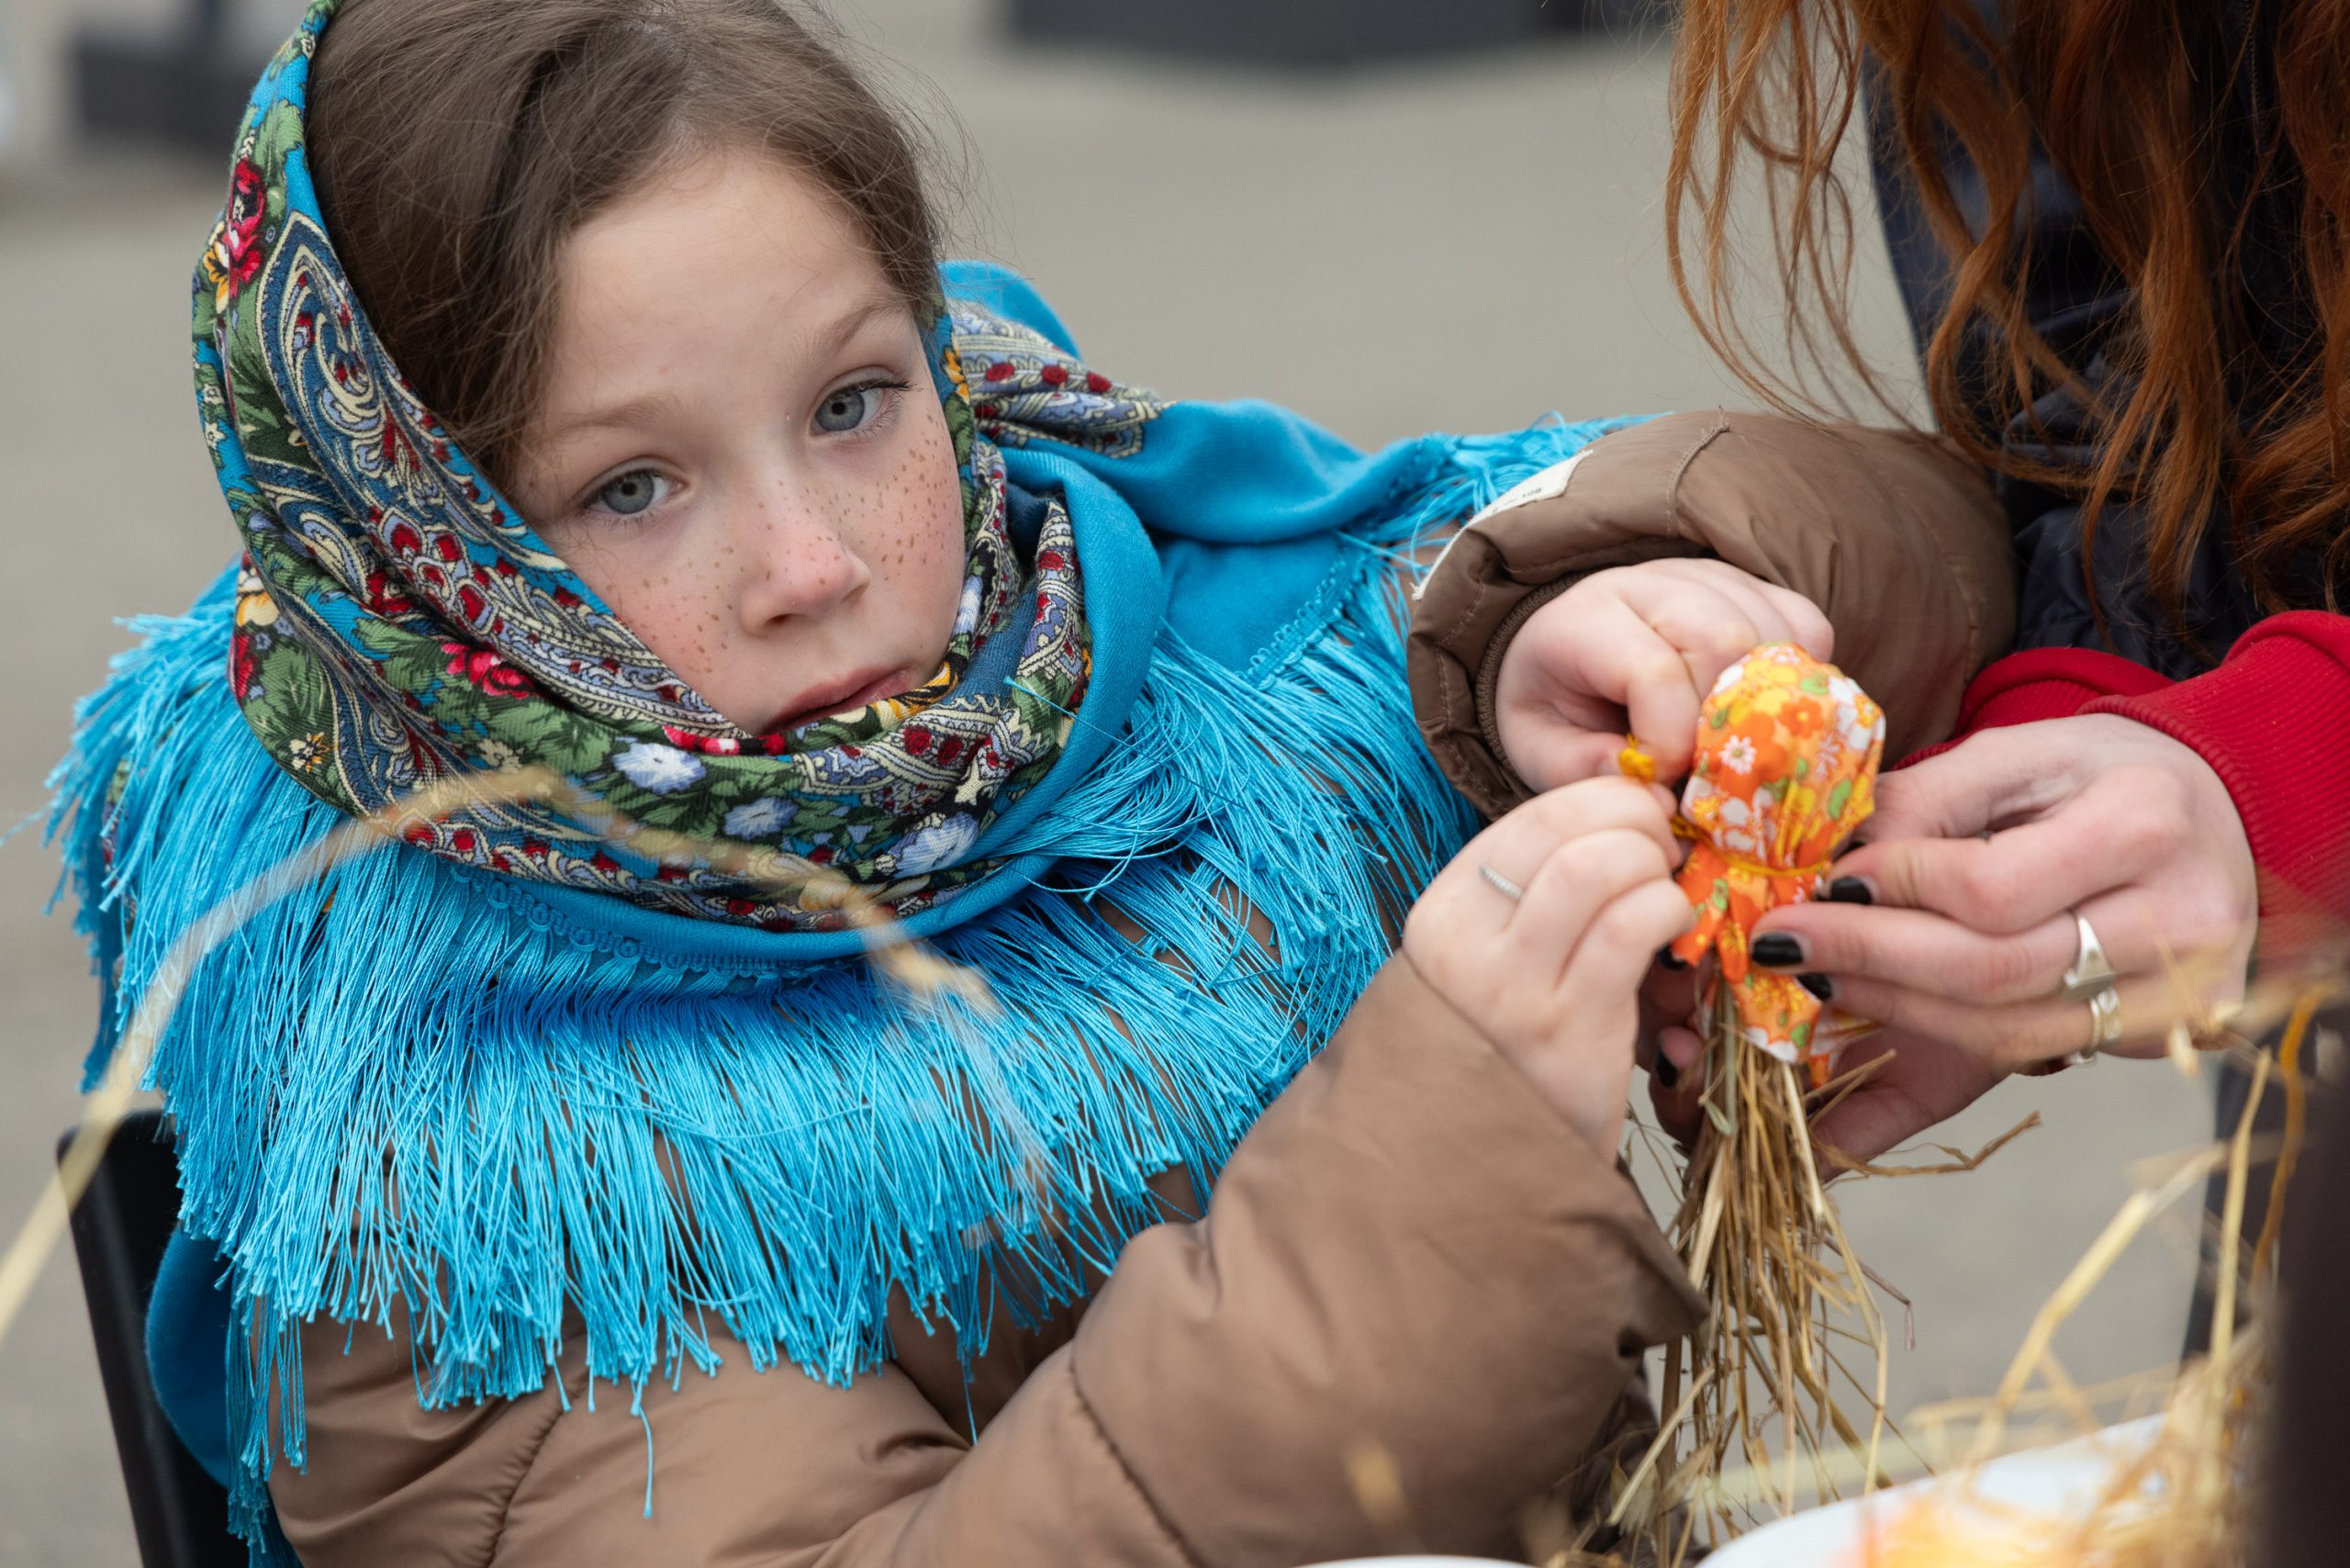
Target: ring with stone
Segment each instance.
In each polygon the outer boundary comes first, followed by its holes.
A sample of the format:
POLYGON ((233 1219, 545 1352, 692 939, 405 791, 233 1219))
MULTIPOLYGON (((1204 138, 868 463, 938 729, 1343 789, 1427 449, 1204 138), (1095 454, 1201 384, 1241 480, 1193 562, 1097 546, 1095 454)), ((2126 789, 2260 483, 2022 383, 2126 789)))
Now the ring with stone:
POLYGON ((2113 986, 2118 978, 2095 931, 2086 918, 2076 911, 2072 913, 2076 925, 2078 945, 2075 963, 2064 972, 2060 994, 2066 1001, 2091 1001, 2113 986))
POLYGON ((1524 895, 1524 889, 1494 868, 1492 865, 1481 861, 1477 867, 1478 873, 1484 881, 1514 903, 1520 902, 1524 895))

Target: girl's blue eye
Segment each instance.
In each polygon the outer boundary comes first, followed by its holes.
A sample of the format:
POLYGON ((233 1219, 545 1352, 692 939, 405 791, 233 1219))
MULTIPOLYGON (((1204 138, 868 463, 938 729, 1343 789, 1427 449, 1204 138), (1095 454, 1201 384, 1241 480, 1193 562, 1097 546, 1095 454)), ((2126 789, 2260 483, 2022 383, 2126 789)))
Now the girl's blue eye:
POLYGON ((828 394, 816 408, 813 423, 820 431, 831 434, 847 434, 867 426, 884 410, 890 392, 901 388, 898 384, 872 383, 844 387, 828 394))
POLYGON ((616 476, 598 492, 595 499, 598 507, 617 516, 632 517, 643 514, 666 498, 671 481, 652 469, 636 469, 616 476))

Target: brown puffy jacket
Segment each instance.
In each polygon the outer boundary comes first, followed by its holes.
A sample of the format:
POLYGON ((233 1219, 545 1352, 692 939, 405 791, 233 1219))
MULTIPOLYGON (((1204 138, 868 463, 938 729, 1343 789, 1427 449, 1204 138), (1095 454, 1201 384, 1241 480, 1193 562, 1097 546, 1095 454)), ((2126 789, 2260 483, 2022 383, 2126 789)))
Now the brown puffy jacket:
MULTIPOLYGON (((895 1361, 842 1388, 785 1366, 755 1372, 732 1340, 721 1372, 646 1389, 640 1423, 624 1388, 588 1389, 576 1338, 554 1383, 530 1397, 434 1411, 420 1407, 408 1346, 375 1328, 315 1324, 303 1337, 308 1471, 274 1473, 270 1487, 287 1537, 309 1568, 365 1564, 704 1565, 708 1568, 1266 1568, 1364 1553, 1393 1543, 1395 1519, 1373 1520, 1349 1478, 1349 1454, 1382 1451, 1400 1479, 1408 1527, 1424 1542, 1461 1551, 1508 1550, 1527 1506, 1564 1484, 1611 1421, 1645 1349, 1692 1328, 1703 1308, 1628 1179, 1530 1092, 1517 1072, 1399 956, 1373 981, 1329 1046, 1262 1116, 1225 1165, 1206 1219, 1172 1219, 1135 1238, 1092 1300, 1040 1331, 997 1334, 967 1393, 955 1348, 897 1311, 895 1361)), ((1190 1209, 1190 1195, 1169 1183, 1170 1215, 1190 1209)))
MULTIPOLYGON (((1689 1330, 1703 1308, 1623 1171, 1533 1097, 1513 1067, 1399 957, 1383 969, 1320 1058, 1271 1106, 1226 1164, 1206 1215, 1181 1180, 1160 1183, 1168 1221, 1134 1238, 1091 1299, 1036 1330, 998 1330, 967 1385, 956 1348, 898 1306, 891 1363, 841 1388, 786 1367, 753 1372, 744 1347, 721 1338, 722 1371, 646 1389, 639 1420, 623 1388, 588 1386, 576 1338, 543 1392, 517 1400, 423 1410, 404 1338, 320 1321, 303 1334, 308 1468, 271 1478, 282 1525, 309 1568, 387 1564, 889 1568, 1273 1568, 1393 1547, 1395 1520, 1373 1518, 1349 1473, 1349 1456, 1378 1452, 1393 1466, 1411 1534, 1430 1549, 1512 1554, 1528 1506, 1554 1494, 1587 1498, 1595 1444, 1638 1434, 1639 1401, 1625 1398, 1643 1350, 1689 1330)), ((1964 678, 2003 642, 2009 612, 2004 532, 1979 483, 1937 448, 1915 439, 1711 415, 1662 419, 1595 442, 1559 495, 1480 520, 1433 574, 1415 620, 1413 684, 1430 745, 1472 797, 1497 811, 1519 796, 1480 707, 1509 631, 1574 574, 1657 554, 1710 552, 1815 598, 1838 626, 1840 660, 1886 703, 1897 745, 1920 744, 1948 726, 1964 678)))

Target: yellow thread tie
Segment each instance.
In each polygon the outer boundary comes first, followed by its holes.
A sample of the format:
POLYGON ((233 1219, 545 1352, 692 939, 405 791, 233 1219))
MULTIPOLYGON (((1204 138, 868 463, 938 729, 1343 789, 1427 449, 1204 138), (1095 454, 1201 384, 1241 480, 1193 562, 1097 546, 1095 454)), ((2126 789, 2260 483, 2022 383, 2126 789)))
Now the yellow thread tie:
POLYGON ((1804 878, 1815 879, 1823 875, 1831 868, 1833 862, 1823 862, 1799 867, 1776 867, 1744 857, 1729 855, 1715 851, 1729 869, 1775 879, 1804 878))

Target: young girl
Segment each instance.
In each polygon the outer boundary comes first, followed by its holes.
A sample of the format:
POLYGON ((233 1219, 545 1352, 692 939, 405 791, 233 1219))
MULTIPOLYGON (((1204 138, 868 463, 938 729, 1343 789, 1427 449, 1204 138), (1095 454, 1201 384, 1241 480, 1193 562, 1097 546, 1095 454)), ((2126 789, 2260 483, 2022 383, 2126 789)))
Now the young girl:
MULTIPOLYGON (((1035 293, 999 268, 940 264, 907 138, 840 59, 771 0, 319 0, 258 88, 194 301, 199 405, 244 558, 185 618, 161 623, 86 711, 60 804, 115 1029, 151 989, 186 981, 152 1065, 176 1121, 185 1206, 149 1321, 158 1388, 256 1545, 308 1562, 1285 1564, 1377 1547, 1349 1468, 1392 1466, 1416 1533, 1434 1546, 1494 1550, 1615 1427, 1642 1350, 1692 1327, 1696 1300, 1614 1158, 1649 955, 1686 923, 1663 793, 1611 777, 1559 788, 1481 833, 1416 735, 1403 680, 1402 585, 1480 500, 1524 479, 1484 528, 1556 501, 1594 425, 1414 442, 1366 457, 1277 409, 1162 403, 1088 368, 1035 293), (397 840, 266 902, 186 973, 168 956, 207 909, 359 814, 397 840), (874 916, 986 984, 988 998, 909 994, 867 962, 874 916)), ((1758 637, 1830 638, 1808 604, 1907 547, 1865 529, 1810 577, 1678 559, 1588 576, 1557 598, 1507 673, 1522 748, 1674 711, 1758 637)), ((1988 651, 1953 596, 1888 641, 1965 666, 1988 651)), ((1673 513, 1673 550, 1716 546, 1705 519, 1673 513)))

